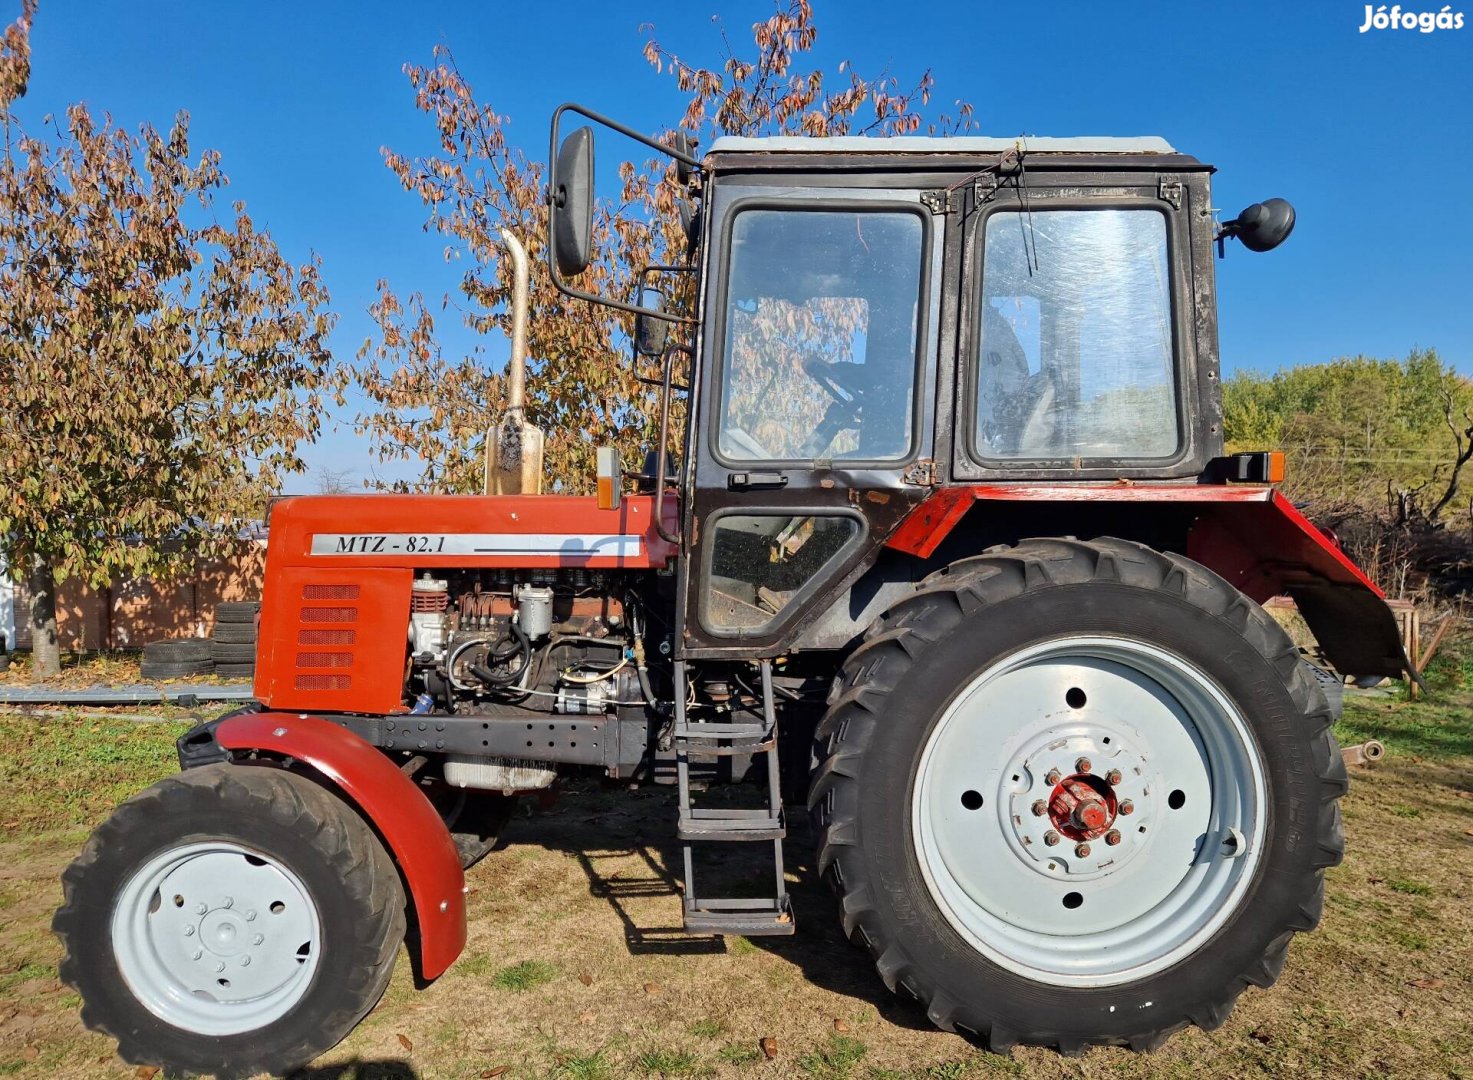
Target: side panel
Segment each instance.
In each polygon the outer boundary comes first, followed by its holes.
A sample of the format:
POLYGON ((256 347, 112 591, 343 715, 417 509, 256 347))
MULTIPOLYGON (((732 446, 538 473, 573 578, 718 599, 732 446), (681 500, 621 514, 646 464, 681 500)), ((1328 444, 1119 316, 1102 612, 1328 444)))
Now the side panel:
POLYGON ((431 980, 444 972, 464 948, 466 933, 463 873, 455 846, 438 814, 417 787, 380 752, 336 723, 312 717, 279 713, 255 713, 235 716, 222 721, 213 733, 217 744, 232 751, 261 750, 294 758, 316 769, 360 809, 384 840, 405 878, 419 928, 421 975, 431 980))
POLYGON ((269 708, 285 708, 297 711, 385 713, 401 712, 412 569, 367 567, 338 562, 320 567, 269 566, 262 603, 255 687, 256 698, 269 708))

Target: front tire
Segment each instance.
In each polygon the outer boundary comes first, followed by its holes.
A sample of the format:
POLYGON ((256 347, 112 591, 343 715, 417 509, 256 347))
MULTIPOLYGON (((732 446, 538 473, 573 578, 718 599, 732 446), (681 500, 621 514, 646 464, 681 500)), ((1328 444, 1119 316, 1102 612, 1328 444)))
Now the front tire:
POLYGON ((52 924, 65 949, 59 975, 81 995, 83 1023, 116 1039, 123 1060, 185 1073, 211 1073, 223 1078, 285 1072, 304 1065, 339 1042, 383 995, 405 930, 405 900, 396 867, 364 821, 338 797, 304 777, 271 767, 216 764, 167 778, 117 808, 63 875, 64 901, 52 924))
POLYGON ((825 754, 809 798, 819 832, 819 868, 839 894, 846 933, 869 948, 887 985, 919 1000, 939 1027, 973 1033, 998 1051, 1024 1042, 1076 1053, 1095 1043, 1153 1048, 1186 1024, 1218 1027, 1245 985, 1271 985, 1281 969, 1292 933, 1316 926, 1323 903, 1323 869, 1340 861, 1343 839, 1336 800, 1347 785, 1323 692, 1302 669, 1296 648, 1263 610, 1195 562, 1123 541, 1034 540, 948 567, 887 613, 848 660, 819 734, 825 754))

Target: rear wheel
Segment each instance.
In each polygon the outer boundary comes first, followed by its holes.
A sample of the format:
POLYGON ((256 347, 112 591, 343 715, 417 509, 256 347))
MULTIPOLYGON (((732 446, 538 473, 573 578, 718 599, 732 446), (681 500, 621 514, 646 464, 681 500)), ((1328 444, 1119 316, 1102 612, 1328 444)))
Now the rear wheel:
POLYGON ((85 1024, 115 1037, 124 1060, 186 1073, 211 1073, 224 1077, 283 1072, 303 1065, 336 1044, 378 1000, 387 984, 405 928, 404 898, 396 869, 381 844, 358 815, 341 800, 303 777, 270 768, 221 764, 168 778, 117 808, 63 875, 64 901, 52 924, 66 951, 59 973, 82 997, 85 1024))
POLYGON ((1296 648, 1270 618, 1224 581, 1192 562, 1126 542, 1045 540, 955 564, 893 609, 849 660, 820 734, 827 752, 810 796, 820 832, 819 865, 841 896, 846 930, 870 949, 887 984, 920 1000, 939 1027, 974 1032, 1000 1050, 1022 1041, 1076 1052, 1099 1042, 1150 1048, 1187 1023, 1215 1028, 1245 986, 1275 980, 1293 932, 1314 927, 1323 902, 1322 868, 1338 863, 1343 845, 1337 804, 1346 780, 1322 691, 1302 669, 1296 648))

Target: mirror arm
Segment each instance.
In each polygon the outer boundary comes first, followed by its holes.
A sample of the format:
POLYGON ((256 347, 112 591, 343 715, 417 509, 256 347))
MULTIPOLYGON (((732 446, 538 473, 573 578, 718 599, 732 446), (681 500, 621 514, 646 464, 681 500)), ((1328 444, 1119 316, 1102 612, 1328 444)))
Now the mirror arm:
MULTIPOLYGON (((696 170, 701 169, 700 161, 689 154, 671 148, 627 126, 575 103, 563 103, 555 110, 550 127, 549 169, 547 199, 550 214, 554 209, 558 185, 557 164, 561 118, 565 112, 574 113, 617 132, 696 170)), ((547 260, 552 282, 559 292, 571 298, 584 300, 635 315, 645 314, 662 321, 691 326, 697 325, 697 318, 668 313, 648 311, 627 302, 608 298, 580 289, 564 280, 558 268, 553 245, 548 243, 547 260)))
POLYGON ((668 458, 669 411, 674 357, 678 352, 693 357, 693 350, 686 345, 672 344, 665 349, 662 377, 660 429, 655 480, 654 522, 658 535, 667 542, 681 547, 680 535, 670 533, 663 524, 663 508, 668 458))

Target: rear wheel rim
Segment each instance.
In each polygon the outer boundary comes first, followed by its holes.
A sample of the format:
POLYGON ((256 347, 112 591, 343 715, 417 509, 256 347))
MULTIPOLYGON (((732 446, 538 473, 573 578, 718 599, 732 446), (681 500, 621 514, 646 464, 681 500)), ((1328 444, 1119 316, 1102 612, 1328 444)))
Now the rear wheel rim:
POLYGON ((206 841, 164 850, 151 858, 130 877, 114 904, 111 923, 113 950, 119 971, 132 994, 149 1011, 174 1027, 205 1035, 226 1036, 256 1030, 285 1016, 308 994, 319 962, 322 937, 320 915, 307 887, 293 870, 263 853, 226 841, 206 841))
POLYGON ((1102 636, 1068 636, 1028 647, 992 665, 970 681, 944 710, 923 747, 912 796, 912 833, 918 864, 932 897, 949 924, 979 953, 1009 971, 1052 986, 1110 986, 1146 978, 1196 953, 1240 907, 1260 860, 1266 836, 1266 776, 1260 752, 1240 709, 1209 676, 1180 656, 1142 641, 1102 636))

